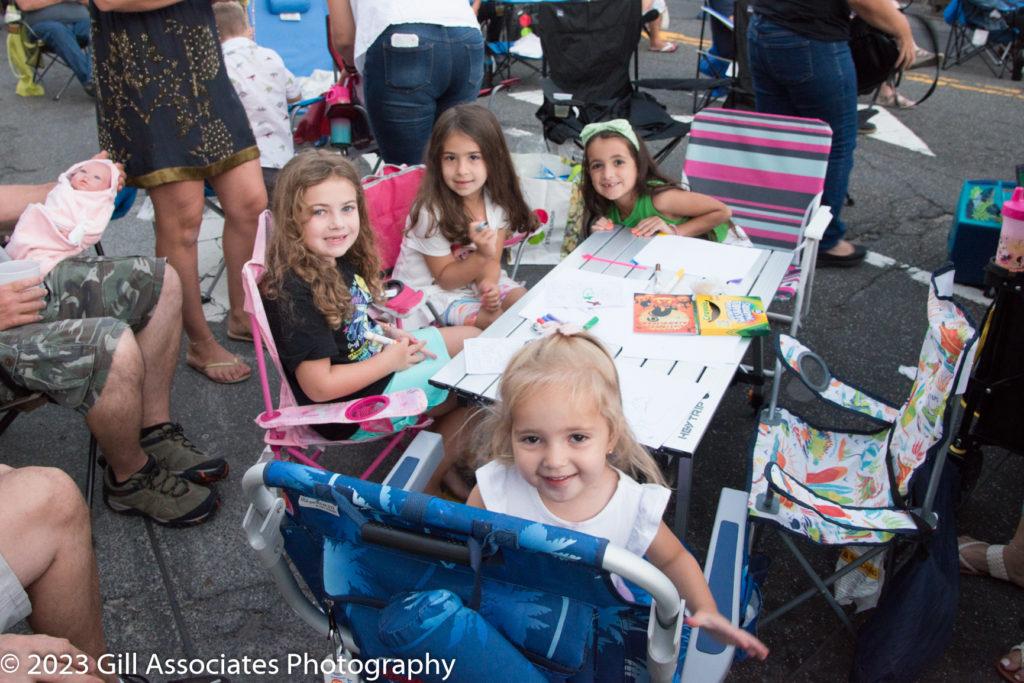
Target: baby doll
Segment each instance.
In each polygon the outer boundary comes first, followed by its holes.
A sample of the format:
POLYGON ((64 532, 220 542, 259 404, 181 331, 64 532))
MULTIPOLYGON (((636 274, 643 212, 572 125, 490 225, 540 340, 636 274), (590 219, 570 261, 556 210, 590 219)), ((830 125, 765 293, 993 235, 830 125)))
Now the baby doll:
POLYGON ((5 249, 12 258, 33 260, 39 262, 41 274, 46 274, 60 261, 81 252, 99 241, 112 215, 119 182, 119 171, 112 161, 93 159, 74 165, 59 177, 56 185, 47 195, 44 204, 30 204, 18 220, 10 241, 5 249))

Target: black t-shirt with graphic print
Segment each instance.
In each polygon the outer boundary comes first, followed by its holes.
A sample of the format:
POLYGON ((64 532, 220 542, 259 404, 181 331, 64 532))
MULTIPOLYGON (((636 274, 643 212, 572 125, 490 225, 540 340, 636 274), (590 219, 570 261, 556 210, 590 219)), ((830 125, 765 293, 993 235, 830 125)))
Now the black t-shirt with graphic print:
MULTIPOLYGON (((366 314, 371 297, 364 281, 342 257, 337 262, 344 282, 348 284, 354 310, 353 315, 336 330, 332 330, 314 304, 310 285, 292 272, 287 273, 281 285, 282 295, 277 299, 262 298, 268 321, 287 380, 299 406, 318 403, 303 393, 294 373, 302 362, 329 358, 331 365, 354 363, 371 358, 380 351, 380 345, 366 339, 366 332, 382 333, 382 329, 366 314)), ((359 427, 355 424, 313 425, 314 429, 326 438, 341 440, 350 437, 359 427)), ((391 373, 350 395, 336 400, 349 400, 383 393, 394 373, 391 373)))

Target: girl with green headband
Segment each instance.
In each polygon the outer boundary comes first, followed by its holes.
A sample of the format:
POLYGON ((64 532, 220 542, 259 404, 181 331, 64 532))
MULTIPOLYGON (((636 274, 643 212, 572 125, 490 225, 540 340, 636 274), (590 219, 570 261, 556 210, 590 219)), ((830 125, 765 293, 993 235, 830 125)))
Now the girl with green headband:
POLYGON ((619 224, 629 228, 635 236, 649 237, 661 233, 695 237, 703 236, 714 241, 724 242, 730 231, 730 209, 723 203, 711 197, 683 189, 660 171, 643 143, 624 118, 586 125, 581 134, 584 150, 582 189, 585 232, 608 230, 619 224))

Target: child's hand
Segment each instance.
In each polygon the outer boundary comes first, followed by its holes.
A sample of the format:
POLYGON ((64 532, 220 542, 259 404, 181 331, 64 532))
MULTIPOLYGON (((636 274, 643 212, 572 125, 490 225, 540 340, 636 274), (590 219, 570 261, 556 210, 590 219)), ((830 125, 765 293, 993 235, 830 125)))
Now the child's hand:
POLYGON ((685 624, 693 628, 703 628, 720 640, 741 649, 750 656, 762 660, 766 658, 769 652, 767 647, 756 637, 734 625, 722 615, 716 611, 699 611, 684 619, 685 624))
POLYGON ((409 338, 396 339, 396 343, 388 345, 380 354, 387 358, 389 366, 395 373, 406 369, 424 360, 425 356, 423 350, 424 342, 418 341, 411 342, 409 338))
POLYGON ((499 310, 501 303, 499 287, 494 283, 487 283, 480 286, 481 300, 481 309, 488 311, 495 311, 499 310))
POLYGON ((666 223, 663 219, 657 216, 652 216, 640 221, 631 231, 633 235, 640 237, 650 237, 662 232, 670 234, 674 234, 673 228, 666 223))
POLYGON ((410 345, 421 344, 420 350, 426 358, 436 359, 437 356, 426 348, 425 342, 422 342, 408 331, 390 325, 386 330, 386 336, 396 340, 406 339, 410 345))
POLYGON ((591 229, 593 231, 609 231, 614 229, 614 223, 608 217, 600 217, 592 224, 591 229))
POLYGON ((476 247, 479 254, 488 258, 494 258, 500 250, 501 246, 498 241, 498 230, 490 228, 485 228, 482 230, 477 230, 478 223, 470 224, 469 237, 471 241, 476 247))

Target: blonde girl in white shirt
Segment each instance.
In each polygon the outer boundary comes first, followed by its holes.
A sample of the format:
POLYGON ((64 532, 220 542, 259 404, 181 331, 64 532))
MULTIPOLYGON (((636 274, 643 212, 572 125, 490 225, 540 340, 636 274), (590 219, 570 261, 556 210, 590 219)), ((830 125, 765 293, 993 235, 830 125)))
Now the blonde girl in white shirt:
POLYGON ((499 402, 479 433, 489 435, 490 462, 477 471, 477 483, 466 504, 595 535, 648 560, 672 580, 690 613, 684 622, 692 628, 701 627, 723 642, 731 644, 762 660, 769 651, 757 638, 734 625, 719 613, 698 563, 661 519, 670 494, 653 459, 634 438, 624 416, 617 373, 611 357, 595 338, 564 326, 546 338, 527 344, 509 363, 501 379, 499 402))

